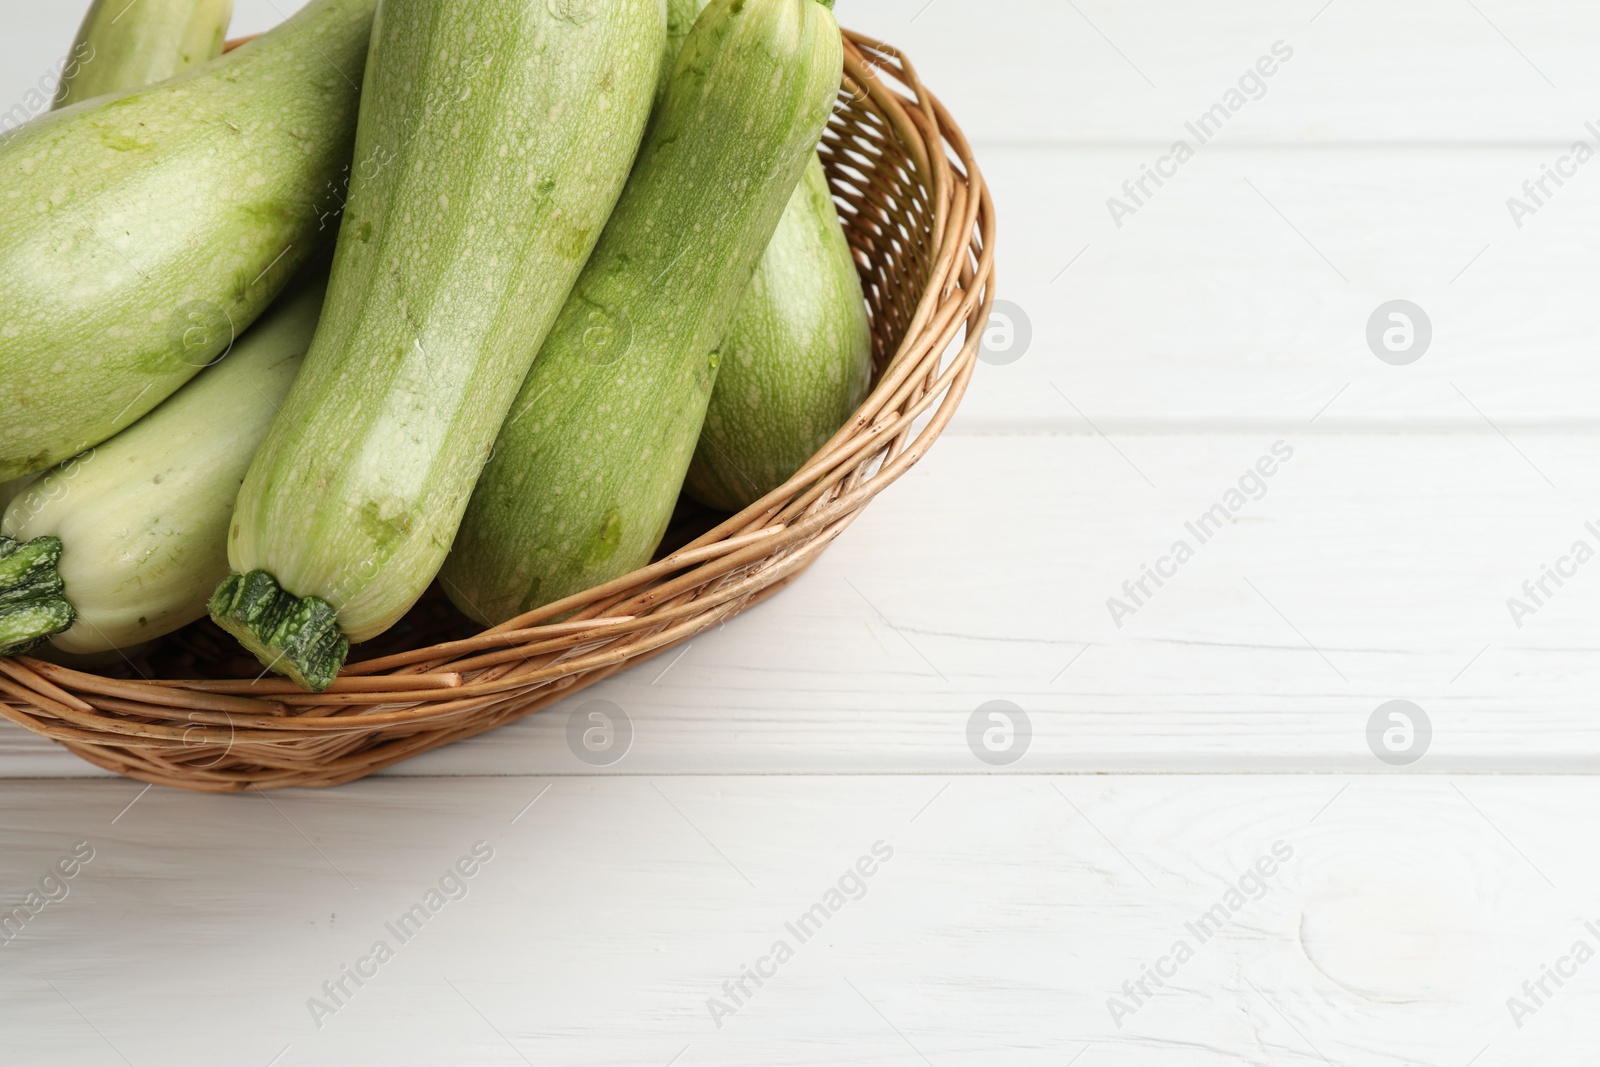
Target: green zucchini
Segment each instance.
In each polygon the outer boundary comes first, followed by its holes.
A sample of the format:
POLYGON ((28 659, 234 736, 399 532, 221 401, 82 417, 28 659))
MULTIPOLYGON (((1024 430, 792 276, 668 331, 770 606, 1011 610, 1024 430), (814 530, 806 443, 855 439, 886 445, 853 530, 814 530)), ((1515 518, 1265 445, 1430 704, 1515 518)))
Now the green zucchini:
POLYGON ((469 494, 513 398, 616 202, 648 119, 664 45, 663 0, 564 0, 506 5, 498 0, 385 0, 374 34, 356 158, 378 160, 370 173, 357 166, 338 243, 326 310, 304 368, 249 471, 236 508, 228 549, 233 572, 211 601, 212 616, 264 663, 314 691, 330 685, 351 644, 376 636, 397 621, 431 583, 453 539, 469 494))
MULTIPOLYGON (((221 53, 233 0, 148 0, 136 9, 120 0, 95 0, 86 16, 65 64, 52 108, 60 108, 80 100, 161 81, 221 53)), ((64 584, 57 569, 62 548, 57 537, 28 545, 0 536, 0 556, 10 560, 10 567, 0 566, 0 573, 32 589, 9 588, 0 593, 0 654, 8 655, 36 645, 45 635, 71 626, 77 614, 64 595, 64 584), (42 561, 42 570, 25 578, 16 564, 31 555, 42 561)), ((40 476, 35 474, 0 483, 0 515, 40 476)), ((46 493, 61 491, 54 483, 48 490, 35 491, 33 512, 49 505, 46 493)))
POLYGON ((679 53, 692 28, 703 5, 702 0, 667 0, 667 23, 665 45, 658 83, 655 108, 658 112, 665 100, 679 53))
POLYGON ((739 511, 778 487, 803 466, 848 419, 867 394, 871 373, 871 334, 862 287, 820 160, 813 157, 738 309, 722 346, 723 360, 684 489, 691 497, 715 509, 739 511))
POLYGON ((74 41, 73 60, 65 70, 52 107, 60 108, 102 95, 165 80, 222 54, 234 0, 93 0, 74 41))
MULTIPOLYGON (((685 486, 687 495, 716 510, 739 511, 783 483, 813 456, 865 398, 871 375, 871 335, 862 286, 819 158, 811 160, 735 314, 722 345, 723 360, 685 486)), ((689 22, 708 0, 670 0, 673 14, 687 10, 689 22)), ((685 35, 672 36, 669 14, 669 56, 674 59, 685 35)))
POLYGON ((699 433, 720 360, 716 348, 826 124, 840 83, 842 52, 838 26, 819 0, 714 0, 698 19, 677 62, 668 95, 603 236, 517 398, 473 497, 440 583, 459 609, 482 622, 498 622, 621 575, 645 563, 663 536, 699 433))
MULTIPOLYGON (((8 506, 0 532, 19 541, 46 540, 60 545, 55 570, 75 619, 50 640, 63 651, 82 654, 125 648, 169 633, 205 615, 209 594, 228 573, 227 534, 235 497, 256 448, 289 387, 316 328, 325 282, 315 277, 284 296, 247 331, 219 363, 203 372, 139 421, 106 442, 40 476, 8 506)), ((39 629, 28 635, 5 602, 7 589, 0 583, 0 631, 14 644, 49 633, 39 629)), ((48 583, 49 574, 32 576, 48 583)))
POLYGON ((314 0, 282 26, 187 75, 120 96, 102 97, 42 116, 17 130, 0 151, 0 358, 0 481, 44 469, 106 439, 150 410, 217 357, 332 235, 326 204, 350 158, 363 67, 375 0, 314 0))

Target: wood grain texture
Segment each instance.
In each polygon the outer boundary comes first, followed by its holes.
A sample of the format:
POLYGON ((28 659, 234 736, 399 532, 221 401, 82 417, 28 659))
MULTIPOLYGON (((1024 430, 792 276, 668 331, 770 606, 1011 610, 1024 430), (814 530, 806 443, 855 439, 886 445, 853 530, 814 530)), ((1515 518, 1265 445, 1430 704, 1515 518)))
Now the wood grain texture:
POLYGON ((1135 147, 1084 149, 1005 147, 979 153, 999 206, 1001 298, 1019 307, 1031 324, 1031 347, 1017 335, 1014 363, 981 368, 954 424, 953 432, 1082 431, 1085 417, 1109 433, 1301 427, 1315 415, 1319 430, 1494 433, 1493 428, 1595 428, 1600 391, 1591 350, 1599 321, 1587 293, 1600 284, 1600 168, 1581 173, 1518 229, 1505 203, 1558 154, 1530 147, 1311 149, 1233 148, 1206 148, 1116 226, 1105 203, 1159 153, 1135 147), (1400 297, 1419 304, 1432 322, 1432 346, 1411 366, 1386 365, 1368 348, 1367 323, 1380 305, 1400 297))
POLYGON ((1516 1028, 1505 1000, 1590 932, 1594 857, 1571 842, 1595 830, 1596 784, 1586 779, 1023 777, 593 779, 365 782, 331 793, 211 798, 154 790, 142 798, 129 782, 0 785, 8 845, 0 864, 7 900, 20 894, 77 841, 90 841, 95 856, 0 954, 7 1063, 212 1065, 224 1044, 232 1063, 359 1066, 451 1063, 660 1064, 1067 1064, 1349 1064, 1586 1064, 1597 1004, 1592 976, 1583 971, 1516 1028), (481 840, 494 856, 403 945, 388 927, 481 840), (893 851, 805 944, 786 928, 879 841, 893 851), (318 1027, 306 1002, 383 939, 395 956, 318 1027), (786 938, 795 953, 718 1028, 706 1001, 786 938), (1183 940, 1195 954, 1117 1024, 1107 1003, 1183 940), (1290 858, 1256 881, 1245 876, 1276 847, 1290 858))
POLYGON ((1261 97, 1246 103, 1229 123, 1230 136, 1279 144, 1568 142, 1598 110, 1600 80, 1585 48, 1600 29, 1600 14, 1590 8, 1517 0, 1457 4, 1442 0, 1389 5, 1378 0, 1246 0, 1225 4, 1186 4, 1176 0, 1010 0, 977 10, 953 0, 884 0, 856 3, 839 4, 841 21, 897 44, 914 57, 924 78, 956 112, 981 119, 973 133, 979 140, 1166 143, 1183 133, 1183 125, 1218 101, 1280 39, 1294 50, 1261 97))
MULTIPOLYGON (((1585 566, 1518 629, 1505 603, 1600 519, 1593 347, 1600 170, 1587 166, 1518 229, 1505 205, 1600 114, 1596 10, 1523 0, 1186 5, 1170 0, 1011 0, 979 9, 945 0, 841 1, 839 20, 902 46, 973 137, 1000 211, 1000 294, 1030 315, 1033 346, 1013 364, 981 367, 955 425, 913 475, 883 495, 799 583, 734 623, 532 719, 332 793, 210 799, 114 781, 0 781, 0 901, 14 903, 79 839, 98 850, 70 890, 0 951, 0 1061, 33 1064, 213 1064, 222 1046, 244 1064, 557 1064, 1390 1065, 1589 1064, 1597 982, 1587 965, 1517 1027, 1506 1003, 1591 933, 1600 735, 1592 711, 1600 569, 1585 566), (481 838, 496 859, 320 1031, 305 1003, 481 838), (1279 38, 1297 54, 1168 184, 1118 228, 1105 205, 1279 38), (720 1030, 705 1005, 878 839, 896 856, 720 1030), (1280 439, 1295 456, 1119 630, 1105 606, 1280 439), (1108 1006, 1281 840, 1295 856, 1119 1028, 1108 1006), (1368 315, 1394 297, 1418 301, 1437 327, 1430 354, 1407 368, 1379 363, 1363 338, 1368 315), (1432 717, 1432 747, 1408 772, 1384 766, 1367 746, 1368 717, 1393 698, 1412 699, 1432 717), (566 738, 570 717, 592 698, 624 708, 636 732, 626 757, 604 769, 580 762, 566 738), (996 770, 967 747, 968 718, 996 698, 1026 710, 1034 735, 1021 761, 996 770)), ((0 99, 14 99, 71 37, 77 11, 14 3, 0 47, 0 99)), ((0 778, 94 774, 78 760, 0 725, 0 778)), ((239 0, 239 32, 266 28, 297 4, 239 0)))

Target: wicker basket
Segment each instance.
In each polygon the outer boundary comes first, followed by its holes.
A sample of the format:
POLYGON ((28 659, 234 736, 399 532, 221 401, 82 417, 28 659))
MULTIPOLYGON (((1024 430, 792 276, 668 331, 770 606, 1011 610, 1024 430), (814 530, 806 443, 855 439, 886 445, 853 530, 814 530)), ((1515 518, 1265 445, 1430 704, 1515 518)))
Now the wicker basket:
POLYGON ((666 544, 680 546, 640 571, 478 633, 437 596, 426 597, 398 628, 363 649, 380 657, 349 664, 328 692, 311 695, 278 678, 257 678, 259 668, 207 620, 195 624, 112 672, 94 675, 30 658, 0 659, 0 714, 28 730, 50 737, 93 764, 147 782, 212 792, 343 784, 431 749, 511 722, 679 643, 769 596, 799 575, 853 521, 865 504, 919 460, 947 424, 968 383, 993 298, 993 205, 962 134, 896 49, 847 30, 842 98, 820 149, 860 271, 871 310, 876 384, 853 419, 788 483, 736 516, 708 516, 684 507, 666 544))

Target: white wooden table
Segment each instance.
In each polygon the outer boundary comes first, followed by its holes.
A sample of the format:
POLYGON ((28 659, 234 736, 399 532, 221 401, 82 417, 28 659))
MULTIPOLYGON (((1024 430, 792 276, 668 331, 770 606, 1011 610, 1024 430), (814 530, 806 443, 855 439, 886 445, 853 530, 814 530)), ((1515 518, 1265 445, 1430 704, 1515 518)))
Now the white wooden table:
MULTIPOLYGON (((914 474, 886 493, 798 585, 728 626, 532 719, 339 790, 218 798, 154 789, 100 774, 8 725, 0 733, 0 904, 41 892, 38 912, 0 944, 0 1063, 8 1065, 854 1065, 1593 1064, 1600 1002, 1599 785, 1600 561, 1576 560, 1574 542, 1600 550, 1600 163, 1564 162, 1576 140, 1600 150, 1600 9, 1545 0, 1236 0, 1222 5, 1159 0, 840 0, 840 21, 902 45, 972 135, 1001 212, 1000 295, 1014 307, 953 428, 914 474), (567 737, 597 699, 624 710, 634 734, 625 756, 603 767, 580 761, 567 737), (1368 319, 1394 299, 1424 310, 1432 342, 1397 353, 1368 346, 1368 319), (989 701, 1010 701, 1013 729, 982 738, 989 701), (1413 730, 1373 713, 1406 699, 1413 730), (1185 126, 1210 112, 1206 144, 1185 126)), ((81 4, 0 0, 0 110, 24 98, 70 41, 81 4)), ((240 33, 269 27, 295 0, 238 0, 240 33)))

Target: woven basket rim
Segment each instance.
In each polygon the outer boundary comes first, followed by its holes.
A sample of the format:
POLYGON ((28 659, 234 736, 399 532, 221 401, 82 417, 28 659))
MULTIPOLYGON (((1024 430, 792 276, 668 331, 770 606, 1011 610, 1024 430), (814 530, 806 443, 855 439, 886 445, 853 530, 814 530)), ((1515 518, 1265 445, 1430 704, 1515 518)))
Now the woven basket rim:
POLYGON ((123 679, 69 668, 26 656, 0 660, 0 716, 58 742, 93 764, 141 781, 212 792, 342 784, 432 749, 511 722, 670 648, 771 596, 792 581, 859 515, 864 505, 913 466, 944 430, 965 393, 994 299, 994 205, 964 134, 900 50, 866 35, 844 29, 845 70, 838 110, 820 149, 875 311, 876 381, 861 407, 794 477, 767 496, 648 567, 468 637, 348 664, 328 692, 313 695, 282 679, 123 679))

